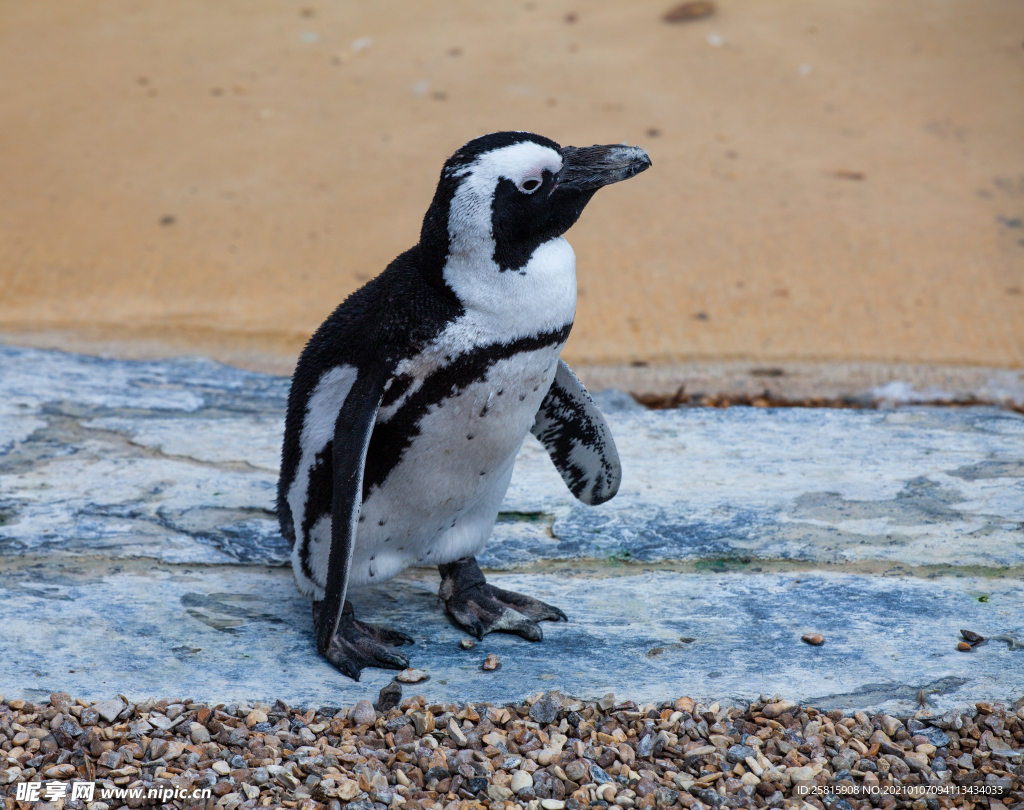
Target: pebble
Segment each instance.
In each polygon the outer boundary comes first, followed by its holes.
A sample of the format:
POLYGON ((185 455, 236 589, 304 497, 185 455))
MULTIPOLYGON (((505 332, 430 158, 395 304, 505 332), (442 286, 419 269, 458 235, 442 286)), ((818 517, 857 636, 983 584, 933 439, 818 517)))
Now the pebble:
POLYGON ((436 724, 434 715, 427 710, 426 712, 413 712, 412 719, 415 731, 417 736, 422 737, 427 734, 431 733, 435 730, 436 724))
POLYGON ((781 700, 764 706, 762 713, 765 717, 773 719, 785 713, 789 712, 796 707, 795 703, 785 700, 781 700))
POLYGON ((464 638, 460 641, 459 646, 464 650, 470 650, 475 647, 476 643, 473 639, 468 638, 464 638))
POLYGON ((820 633, 807 633, 802 636, 802 641, 813 646, 819 646, 823 644, 825 640, 824 636, 820 633))
POLYGON ((526 789, 532 789, 534 785, 534 781, 532 775, 528 772, 524 770, 517 770, 512 773, 509 786, 512 792, 517 795, 526 789))
POLYGON ((200 723, 192 722, 190 725, 190 739, 195 744, 202 744, 210 742, 210 733, 208 729, 200 723))
POLYGON ((498 669, 500 665, 499 657, 495 654, 491 653, 486 656, 481 668, 485 671, 493 671, 498 669))
POLYGON ((663 20, 667 22, 685 22, 703 18, 709 16, 715 12, 715 4, 709 0, 690 0, 674 7, 663 14, 663 20))
POLYGON ((968 629, 961 629, 960 633, 964 640, 973 646, 981 643, 985 641, 985 638, 981 635, 968 629))
POLYGON ((957 649, 962 652, 970 652, 972 649, 972 645, 965 641, 962 641, 957 643, 957 649))
POLYGON ((394 681, 385 685, 379 692, 376 706, 376 710, 382 713, 386 713, 401 703, 402 695, 402 686, 394 681))
POLYGON ((268 721, 268 716, 264 711, 257 709, 252 709, 246 718, 245 724, 249 729, 260 723, 264 723, 268 721))
POLYGON ((414 668, 407 668, 394 677, 396 680, 403 683, 418 683, 428 679, 429 675, 422 670, 414 668))
POLYGON ((376 712, 369 701, 365 700, 358 702, 353 708, 351 714, 351 718, 354 724, 358 726, 372 726, 376 720, 376 712))
MULTIPOLYGON (((406 810, 478 807, 580 810, 598 800, 615 806, 607 810, 718 807, 822 808, 801 793, 808 784, 851 783, 878 796, 914 785, 984 785, 1003 789, 1004 806, 1024 806, 1017 770, 1024 752, 1024 698, 1013 706, 992 702, 935 717, 923 711, 911 716, 828 713, 765 695, 747 707, 705 706, 684 698, 661 705, 639 705, 608 695, 599 703, 570 700, 555 691, 506 707, 435 703, 414 695, 381 712, 364 700, 351 709, 229 706, 217 710, 181 700, 183 722, 156 737, 136 730, 152 726, 142 717, 166 716, 154 699, 120 709, 109 722, 94 708, 59 694, 39 705, 0 701, 0 742, 8 743, 0 783, 83 778, 92 770, 101 789, 132 784, 158 788, 211 786, 218 810, 251 810, 258 806, 319 810, 381 810, 386 806, 406 810), (92 708, 97 718, 77 739, 60 728, 92 708), (148 768, 145 755, 169 763, 148 768), (36 750, 53 757, 45 765, 36 750)), ((827 805, 831 810, 867 810, 865 803, 839 797, 827 805)))
POLYGON ((448 737, 460 747, 466 746, 468 742, 468 738, 458 723, 454 718, 450 718, 447 727, 448 737))
POLYGON ((530 718, 536 722, 544 724, 552 723, 557 717, 562 706, 563 701, 560 693, 555 690, 544 695, 531 706, 529 713, 530 718))
POLYGON ((126 708, 127 704, 119 698, 100 702, 93 705, 93 707, 98 713, 100 717, 108 723, 112 723, 119 714, 126 708))

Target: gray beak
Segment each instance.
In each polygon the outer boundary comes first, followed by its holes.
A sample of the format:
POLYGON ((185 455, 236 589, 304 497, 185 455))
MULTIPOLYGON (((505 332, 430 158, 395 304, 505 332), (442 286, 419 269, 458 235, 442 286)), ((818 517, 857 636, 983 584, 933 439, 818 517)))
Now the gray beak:
POLYGON ((582 191, 589 191, 630 178, 649 168, 653 164, 645 151, 636 146, 612 145, 596 145, 582 148, 567 146, 562 148, 563 167, 558 176, 558 187, 582 191))

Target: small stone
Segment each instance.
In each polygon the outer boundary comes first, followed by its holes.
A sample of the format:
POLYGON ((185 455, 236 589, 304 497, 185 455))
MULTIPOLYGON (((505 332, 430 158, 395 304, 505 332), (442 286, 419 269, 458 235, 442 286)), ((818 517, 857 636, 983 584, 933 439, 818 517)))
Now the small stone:
POLYGON ((567 764, 564 770, 568 779, 578 784, 584 784, 587 773, 587 767, 584 759, 577 759, 567 764))
POLYGON ((522 793, 528 787, 534 786, 534 778, 524 770, 512 771, 512 778, 508 786, 512 788, 512 793, 517 795, 522 793))
POLYGON ((807 633, 802 636, 802 641, 813 646, 821 646, 824 642, 824 636, 820 633, 807 633))
POLYGON ((431 712, 413 712, 412 719, 417 736, 421 737, 434 731, 435 729, 435 717, 431 712))
POLYGON ((279 784, 289 790, 295 790, 300 783, 298 779, 288 771, 283 769, 277 774, 276 779, 279 784))
POLYGON ((773 719, 795 708, 796 704, 792 701, 782 700, 777 702, 765 705, 762 710, 762 714, 768 718, 773 719))
POLYGON ((204 744, 210 742, 210 734, 207 728, 201 724, 193 721, 190 725, 190 738, 194 744, 204 744))
POLYGON ((475 647, 476 643, 473 639, 467 638, 463 638, 459 644, 460 648, 464 650, 470 650, 475 647))
POLYGON ((677 699, 674 705, 674 709, 681 712, 692 713, 695 706, 695 702, 692 698, 683 696, 677 699))
POLYGON ((359 726, 373 726, 376 720, 376 712, 368 700, 362 700, 357 703, 351 711, 350 717, 354 725, 359 726))
POLYGON ((969 652, 972 650, 972 646, 966 641, 962 641, 957 643, 957 649, 962 652, 969 652))
POLYGON ((556 691, 545 693, 530 709, 529 716, 534 721, 541 724, 549 724, 555 721, 561 708, 563 703, 561 694, 556 691))
POLYGON ((713 14, 715 10, 715 4, 709 0, 688 0, 688 1, 674 7, 663 14, 663 21, 674 23, 686 22, 707 17, 713 14))
MULTIPOLYGON (((96 710, 102 719, 111 724, 121 712, 125 709, 127 704, 119 698, 105 701, 94 704, 92 708, 96 710)), ((13 701, 10 705, 13 707, 13 701)))
POLYGON ((426 680, 430 677, 426 672, 415 668, 407 668, 394 677, 398 681, 404 683, 418 683, 426 680))
POLYGON ((229 774, 231 770, 230 766, 226 761, 220 760, 215 762, 210 766, 219 776, 225 776, 229 774))
POLYGON ((1000 738, 989 735, 988 734, 984 739, 985 744, 988 749, 995 753, 1008 753, 1015 750, 1010 745, 1000 738))
POLYGON ((166 750, 163 755, 163 757, 166 761, 170 762, 181 756, 185 751, 185 743, 179 740, 169 741, 166 750))
POLYGON ((652 753, 654 746, 655 737, 652 733, 640 739, 637 745, 636 752, 636 756, 642 758, 649 757, 652 753))
POLYGON ((813 768, 804 766, 806 767, 789 768, 786 772, 790 777, 793 783, 804 782, 812 780, 815 776, 813 768))
POLYGON ((888 715, 883 715, 881 719, 881 729, 891 740, 903 725, 900 721, 895 718, 888 715))
POLYGON ((499 657, 495 654, 491 653, 486 656, 481 668, 485 671, 493 671, 498 669, 500 665, 499 657))
POLYGON ((511 799, 514 794, 510 788, 495 784, 489 784, 486 790, 487 794, 492 801, 499 802, 503 802, 511 799))
POLYGON ((104 751, 97 760, 98 765, 114 770, 118 769, 122 766, 123 762, 122 754, 118 751, 104 751))
POLYGON ((361 792, 358 782, 351 779, 344 779, 339 782, 337 789, 337 798, 343 801, 349 801, 361 792))
POLYGON ((268 718, 267 713, 259 709, 252 709, 246 718, 245 724, 250 729, 260 723, 268 722, 268 718))
POLYGON ((563 801, 550 798, 541 799, 541 807, 545 810, 562 810, 565 806, 565 802, 563 801))
POLYGON ((401 703, 402 695, 402 686, 398 683, 392 682, 385 685, 379 692, 376 708, 380 713, 385 713, 396 707, 401 703))
POLYGON ((241 786, 246 798, 251 801, 258 799, 260 794, 260 789, 256 786, 244 782, 241 786))
POLYGON ((972 631, 971 630, 961 629, 960 633, 964 640, 973 646, 981 643, 985 641, 985 638, 979 634, 972 631))
POLYGON ((614 693, 608 693, 598 701, 598 705, 602 710, 606 712, 613 708, 616 702, 614 693))
POLYGON ((156 738, 151 741, 148 751, 149 760, 161 759, 167 751, 169 747, 168 741, 156 738))
POLYGON ((928 756, 914 752, 906 752, 903 757, 912 772, 921 773, 930 770, 928 756))
POLYGON ((447 727, 447 732, 450 739, 460 747, 464 747, 468 744, 468 739, 465 733, 455 719, 456 718, 450 718, 447 727))
POLYGON ((751 747, 743 745, 731 745, 726 752, 726 758, 728 762, 735 764, 744 762, 749 757, 756 757, 755 751, 751 747))
POLYGON ((591 780, 596 784, 610 783, 614 781, 612 777, 596 763, 591 763, 590 768, 591 780))

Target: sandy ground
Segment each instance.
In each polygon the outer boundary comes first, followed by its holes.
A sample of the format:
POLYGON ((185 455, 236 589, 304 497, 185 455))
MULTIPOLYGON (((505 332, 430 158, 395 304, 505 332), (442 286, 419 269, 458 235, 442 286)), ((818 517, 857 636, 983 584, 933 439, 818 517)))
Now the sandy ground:
POLYGON ((360 4, 331 0, 144 3, 137 0, 83 0, 73 4, 14 1, 0 13, 0 339, 132 355, 196 351, 245 365, 286 369, 308 335, 337 303, 414 241, 444 158, 468 138, 500 128, 530 129, 574 145, 627 140, 650 150, 654 170, 600 193, 570 235, 578 256, 580 295, 577 323, 565 355, 575 364, 677 363, 698 360, 899 362, 1021 368, 1024 363, 1024 6, 1018 2, 840 2, 721 0, 713 17, 679 25, 661 21, 671 2, 392 2, 360 4))

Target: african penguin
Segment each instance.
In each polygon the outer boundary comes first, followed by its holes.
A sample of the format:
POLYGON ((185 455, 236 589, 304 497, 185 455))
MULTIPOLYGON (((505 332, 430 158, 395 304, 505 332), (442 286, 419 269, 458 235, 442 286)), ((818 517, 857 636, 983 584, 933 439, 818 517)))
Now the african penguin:
POLYGON ((285 428, 277 507, 282 532, 292 543, 291 560, 299 589, 312 600, 318 650, 341 672, 357 680, 363 667, 406 668, 409 659, 394 648, 413 640, 401 632, 357 621, 346 595, 349 586, 386 581, 408 566, 438 565, 441 576, 440 596, 452 621, 478 638, 491 631, 508 631, 537 642, 543 637, 537 621, 567 619, 561 610, 534 599, 488 585, 475 559, 490 535, 521 444, 530 431, 542 442, 572 493, 586 504, 600 504, 615 495, 620 481, 619 459, 608 425, 587 392, 559 355, 573 324, 576 302, 575 255, 563 236, 599 187, 633 177, 652 165, 643 149, 624 146, 561 147, 552 140, 526 132, 498 132, 469 141, 446 162, 416 245, 341 304, 316 331, 302 353, 293 376, 285 428))

